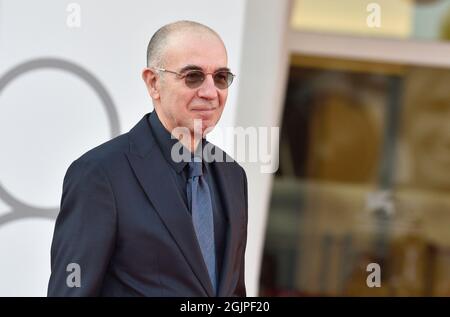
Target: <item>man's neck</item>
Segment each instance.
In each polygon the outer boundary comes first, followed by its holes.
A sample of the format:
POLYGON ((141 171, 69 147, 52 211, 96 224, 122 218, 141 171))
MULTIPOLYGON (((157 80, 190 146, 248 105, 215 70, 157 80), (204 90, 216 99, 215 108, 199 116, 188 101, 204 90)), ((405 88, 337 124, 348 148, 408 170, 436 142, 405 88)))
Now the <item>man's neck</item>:
POLYGON ((182 137, 181 138, 176 135, 172 133, 175 128, 171 128, 164 118, 159 112, 155 107, 155 111, 157 115, 159 120, 165 129, 170 133, 173 138, 178 139, 178 141, 192 153, 194 153, 203 137, 199 136, 195 136, 193 132, 191 130, 190 135, 191 136, 186 138, 182 137))
POLYGON ((198 146, 201 140, 201 137, 195 137, 193 133, 191 133, 190 138, 184 138, 178 139, 181 144, 185 147, 192 153, 194 153, 198 146))

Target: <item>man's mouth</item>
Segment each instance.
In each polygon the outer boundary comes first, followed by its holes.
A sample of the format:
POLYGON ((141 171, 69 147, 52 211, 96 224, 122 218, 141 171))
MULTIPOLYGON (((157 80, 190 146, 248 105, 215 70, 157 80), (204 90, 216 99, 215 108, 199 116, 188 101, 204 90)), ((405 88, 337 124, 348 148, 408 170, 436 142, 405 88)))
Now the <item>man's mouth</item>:
POLYGON ((214 107, 214 108, 209 107, 194 107, 196 108, 191 108, 191 111, 196 112, 205 112, 205 113, 209 112, 213 112, 218 108, 214 107))

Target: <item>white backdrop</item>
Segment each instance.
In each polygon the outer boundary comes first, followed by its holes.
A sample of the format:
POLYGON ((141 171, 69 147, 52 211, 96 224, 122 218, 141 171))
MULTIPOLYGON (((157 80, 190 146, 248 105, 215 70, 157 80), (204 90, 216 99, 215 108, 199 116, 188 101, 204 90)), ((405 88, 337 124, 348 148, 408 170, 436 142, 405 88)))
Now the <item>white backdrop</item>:
MULTIPOLYGON (((167 0, 163 1, 135 0, 131 1, 83 0, 73 1, 51 0, 28 1, 24 0, 0 0, 0 84, 0 138, 0 296, 45 296, 50 270, 50 247, 54 224, 51 214, 57 210, 61 195, 63 176, 69 164, 87 150, 111 138, 114 132, 126 132, 152 107, 144 85, 140 78, 140 72, 145 65, 146 47, 150 37, 162 24, 181 19, 194 20, 209 25, 221 35, 228 49, 230 67, 238 76, 230 91, 228 102, 220 126, 234 126, 239 85, 239 72, 246 1, 239 0, 216 1, 206 0, 167 0), (65 23, 71 12, 66 11, 68 4, 74 2, 80 5, 80 28, 71 28, 65 23), (91 86, 95 80, 105 89, 102 100, 98 94, 99 87, 91 86), (15 73, 7 72, 21 65, 31 68, 17 68, 15 73), (115 124, 111 113, 116 114, 118 120, 115 124), (44 64, 35 60, 47 58, 44 64)), ((260 265, 247 258, 248 272, 260 265)), ((250 275, 250 285, 256 285, 255 276, 250 275)), ((249 295, 254 295, 254 289, 249 289, 249 295)))

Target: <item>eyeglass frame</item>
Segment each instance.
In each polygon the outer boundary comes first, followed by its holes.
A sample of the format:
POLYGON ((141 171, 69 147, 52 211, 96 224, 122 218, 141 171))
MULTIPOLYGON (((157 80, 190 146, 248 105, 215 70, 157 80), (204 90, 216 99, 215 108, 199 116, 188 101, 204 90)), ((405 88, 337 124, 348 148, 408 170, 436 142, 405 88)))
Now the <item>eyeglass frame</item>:
MULTIPOLYGON (((180 79, 185 79, 187 75, 187 73, 194 71, 200 72, 204 74, 206 80, 206 75, 213 75, 221 72, 225 72, 232 75, 232 79, 229 85, 225 88, 220 88, 215 85, 215 87, 221 90, 223 90, 228 89, 231 85, 236 75, 231 72, 232 71, 226 70, 221 70, 213 72, 204 72, 203 70, 199 69, 190 69, 185 71, 185 73, 181 73, 174 71, 168 70, 164 68, 152 67, 154 70, 158 71, 171 73, 176 75, 180 79)), ((196 89, 202 85, 204 81, 197 87, 196 88, 192 88, 188 86, 188 88, 192 89, 196 89)))

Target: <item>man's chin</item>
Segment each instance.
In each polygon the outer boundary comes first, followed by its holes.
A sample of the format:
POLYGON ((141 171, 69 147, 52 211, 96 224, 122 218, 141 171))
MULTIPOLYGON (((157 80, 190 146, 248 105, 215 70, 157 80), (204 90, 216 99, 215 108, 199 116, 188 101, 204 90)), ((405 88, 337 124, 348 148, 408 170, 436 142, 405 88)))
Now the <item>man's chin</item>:
POLYGON ((216 110, 212 111, 204 111, 194 112, 193 117, 194 120, 200 120, 204 121, 209 122, 213 121, 217 119, 217 114, 216 110))
POLYGON ((198 117, 194 118, 193 126, 199 128, 201 127, 202 131, 206 130, 206 129, 211 127, 211 128, 215 126, 218 120, 215 116, 212 116, 208 117, 198 117))

